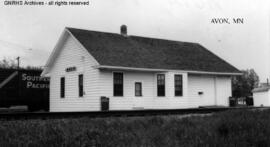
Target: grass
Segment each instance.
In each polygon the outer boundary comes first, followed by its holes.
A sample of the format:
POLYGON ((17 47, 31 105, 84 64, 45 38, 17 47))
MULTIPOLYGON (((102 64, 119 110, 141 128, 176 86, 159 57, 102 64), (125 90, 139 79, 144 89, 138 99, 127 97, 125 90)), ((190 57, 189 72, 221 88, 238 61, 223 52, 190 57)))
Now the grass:
POLYGON ((77 118, 71 119, 33 120, 22 120, 0 121, 0 146, 58 146, 68 146, 72 147, 77 146, 136 146, 270 146, 270 110, 257 110, 253 111, 249 110, 233 110, 225 112, 217 113, 212 115, 183 117, 178 115, 170 116, 136 117, 110 118, 77 118))

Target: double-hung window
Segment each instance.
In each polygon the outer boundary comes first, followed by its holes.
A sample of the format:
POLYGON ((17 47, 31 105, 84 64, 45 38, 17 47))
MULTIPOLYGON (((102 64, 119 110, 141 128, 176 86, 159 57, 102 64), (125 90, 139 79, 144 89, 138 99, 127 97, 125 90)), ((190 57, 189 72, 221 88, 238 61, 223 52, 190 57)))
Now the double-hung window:
POLYGON ((135 96, 142 96, 142 83, 140 82, 135 82, 135 96))
POLYGON ((83 74, 80 74, 78 77, 78 85, 79 93, 79 97, 83 97, 83 92, 84 94, 83 89, 83 74))
POLYGON ((157 96, 165 96, 165 74, 157 74, 157 96))
POLYGON ((123 73, 119 72, 114 72, 113 75, 113 95, 116 96, 123 96, 123 73))
POLYGON ((175 91, 175 96, 183 96, 183 82, 182 78, 183 80, 182 75, 175 75, 174 77, 174 81, 175 85, 174 83, 175 91))
POLYGON ((61 77, 60 80, 60 97, 63 98, 65 97, 65 77, 61 77))

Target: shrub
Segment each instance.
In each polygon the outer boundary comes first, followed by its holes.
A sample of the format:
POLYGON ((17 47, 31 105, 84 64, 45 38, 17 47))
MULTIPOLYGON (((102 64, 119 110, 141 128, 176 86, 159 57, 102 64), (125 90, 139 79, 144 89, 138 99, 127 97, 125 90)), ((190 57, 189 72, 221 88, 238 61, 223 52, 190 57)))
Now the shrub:
POLYGON ((0 146, 71 146, 131 146, 270 146, 270 110, 266 110, 262 111, 258 110, 254 111, 246 110, 232 110, 230 111, 204 116, 179 117, 179 115, 165 116, 132 117, 112 118, 89 118, 85 117, 81 118, 66 119, 30 120, 20 120, 0 121, 0 146))

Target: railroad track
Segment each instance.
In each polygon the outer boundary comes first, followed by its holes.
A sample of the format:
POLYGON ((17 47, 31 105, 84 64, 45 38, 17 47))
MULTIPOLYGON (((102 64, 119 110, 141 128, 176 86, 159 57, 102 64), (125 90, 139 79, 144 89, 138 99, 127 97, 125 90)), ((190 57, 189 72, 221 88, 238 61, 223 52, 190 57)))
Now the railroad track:
POLYGON ((123 110, 103 111, 81 112, 12 112, 0 113, 0 120, 10 120, 31 119, 55 119, 68 118, 89 117, 93 118, 102 117, 123 117, 140 116, 144 116, 165 115, 173 115, 194 114, 204 114, 218 112, 230 110, 237 110, 264 109, 270 109, 267 107, 224 107, 220 108, 197 108, 179 109, 161 110, 157 109, 145 110, 123 110))

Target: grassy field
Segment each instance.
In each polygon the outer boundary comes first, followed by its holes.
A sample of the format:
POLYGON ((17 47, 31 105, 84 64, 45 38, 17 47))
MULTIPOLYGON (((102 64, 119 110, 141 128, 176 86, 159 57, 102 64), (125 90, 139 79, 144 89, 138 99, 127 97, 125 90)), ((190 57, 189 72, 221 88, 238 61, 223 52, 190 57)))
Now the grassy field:
POLYGON ((72 147, 77 146, 136 146, 270 146, 270 110, 259 111, 235 110, 208 115, 183 117, 178 115, 171 116, 137 117, 109 118, 85 118, 42 120, 24 120, 0 121, 0 146, 68 146, 72 147))

